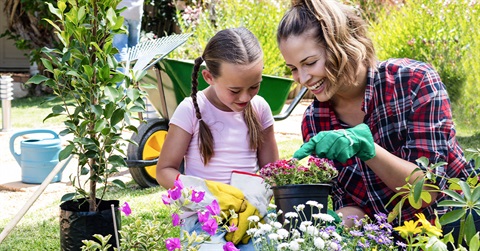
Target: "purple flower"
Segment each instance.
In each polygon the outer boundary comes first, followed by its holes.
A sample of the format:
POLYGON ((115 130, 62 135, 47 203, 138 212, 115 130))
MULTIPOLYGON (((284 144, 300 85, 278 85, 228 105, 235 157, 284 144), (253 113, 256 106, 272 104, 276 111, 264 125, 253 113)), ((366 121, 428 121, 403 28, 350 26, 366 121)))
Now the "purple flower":
POLYGON ((167 194, 163 194, 162 196, 162 200, 165 205, 170 205, 171 203, 171 199, 167 194))
POLYGON ((232 225, 231 224, 228 228, 228 232, 233 232, 237 230, 238 228, 233 222, 232 225))
POLYGON ((178 187, 181 191, 184 187, 184 186, 181 180, 175 180, 174 185, 174 187, 178 187))
POLYGON ((181 245, 180 240, 179 238, 169 238, 165 240, 165 245, 167 250, 169 251, 173 251, 178 249, 179 250, 181 249, 181 245))
POLYGON ((223 250, 226 251, 240 251, 240 249, 236 248, 234 244, 232 242, 228 242, 223 246, 223 250))
POLYGON ((198 211, 197 214, 199 222, 202 223, 206 222, 209 218, 210 217, 210 213, 207 211, 198 211))
POLYGON ((220 213, 220 208, 218 202, 216 200, 212 200, 214 201, 209 205, 206 206, 206 208, 210 213, 212 215, 219 215, 220 213))
POLYGON ((202 226, 202 230, 203 230, 208 233, 208 234, 212 236, 215 235, 216 232, 218 228, 218 224, 216 220, 212 218, 211 218, 204 222, 202 226))
POLYGON ((174 213, 173 215, 172 213, 172 222, 173 226, 179 226, 180 224, 180 218, 178 214, 174 213))
POLYGON ((169 197, 173 200, 178 200, 181 196, 182 194, 181 189, 183 189, 176 186, 173 187, 175 188, 170 189, 167 191, 169 195, 169 197))
POLYGON ((130 208, 128 203, 126 202, 125 201, 123 205, 119 207, 119 210, 123 212, 123 214, 124 212, 126 216, 129 216, 131 213, 131 208, 130 208))
POLYGON ((191 199, 193 202, 197 203, 201 202, 204 198, 205 193, 204 191, 200 191, 192 190, 192 194, 191 199))

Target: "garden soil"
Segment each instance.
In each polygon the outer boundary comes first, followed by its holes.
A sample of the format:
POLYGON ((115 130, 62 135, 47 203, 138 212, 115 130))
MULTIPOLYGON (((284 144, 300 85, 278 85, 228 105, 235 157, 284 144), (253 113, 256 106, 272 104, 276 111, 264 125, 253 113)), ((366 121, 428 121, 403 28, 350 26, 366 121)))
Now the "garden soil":
MULTIPOLYGON (((21 168, 9 150, 10 138, 15 132, 24 129, 18 129, 14 128, 6 132, 0 132, 0 213, 0 220, 7 219, 9 222, 19 212, 35 193, 41 184, 26 184, 21 181, 21 168)), ((74 190, 69 180, 69 176, 75 172, 77 161, 73 158, 65 167, 62 173, 62 178, 60 182, 50 183, 43 192, 33 204, 27 213, 32 211, 45 210, 45 205, 50 205, 56 202, 60 203, 60 198, 66 193, 75 191, 74 190)), ((294 139, 301 139, 301 131, 300 129, 301 119, 306 107, 311 103, 311 100, 302 100, 293 111, 286 119, 275 122, 274 126, 276 138, 278 142, 294 139)), ((132 178, 127 168, 126 168, 116 175, 125 182, 131 181, 132 178)), ((18 145, 21 140, 26 139, 26 134, 23 139, 21 138, 15 140, 16 152, 20 151, 18 145)), ((60 128, 48 128, 58 132, 62 129, 60 128)), ((63 146, 67 139, 62 138, 63 146)), ((284 109, 290 104, 288 100, 284 109)), ((59 166, 66 163, 60 162, 59 166)), ((131 135, 123 135, 127 138, 131 135)), ((6 226, 0 226, 2 229, 6 226)))

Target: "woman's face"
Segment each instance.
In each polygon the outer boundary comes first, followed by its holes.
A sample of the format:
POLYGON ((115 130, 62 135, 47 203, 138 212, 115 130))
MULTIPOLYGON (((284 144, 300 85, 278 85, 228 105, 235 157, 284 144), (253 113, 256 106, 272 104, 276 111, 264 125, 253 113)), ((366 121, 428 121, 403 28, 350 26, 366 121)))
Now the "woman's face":
POLYGON ((261 59, 247 65, 240 65, 228 63, 222 63, 220 69, 220 75, 215 78, 206 70, 202 71, 204 78, 212 87, 214 91, 214 95, 213 100, 209 100, 218 108, 225 111, 234 111, 236 112, 243 111, 252 98, 257 95, 260 88, 260 84, 262 80, 263 60, 261 59))
POLYGON ((337 86, 332 86, 330 82, 327 78, 325 66, 326 58, 326 51, 325 47, 320 45, 309 35, 304 34, 299 36, 290 36, 287 38, 280 41, 279 48, 287 65, 291 70, 294 80, 302 85, 307 87, 315 96, 319 101, 324 102, 330 100, 333 95, 338 91, 339 87, 337 86))

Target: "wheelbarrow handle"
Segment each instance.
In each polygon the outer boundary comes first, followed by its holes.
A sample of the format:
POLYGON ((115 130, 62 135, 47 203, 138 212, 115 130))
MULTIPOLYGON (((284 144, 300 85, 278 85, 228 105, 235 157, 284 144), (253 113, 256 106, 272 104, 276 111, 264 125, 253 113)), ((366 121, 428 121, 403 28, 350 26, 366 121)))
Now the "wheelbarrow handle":
POLYGON ((127 162, 127 167, 130 168, 138 168, 145 167, 149 166, 156 165, 158 161, 158 158, 150 160, 131 160, 125 159, 126 164, 127 162))

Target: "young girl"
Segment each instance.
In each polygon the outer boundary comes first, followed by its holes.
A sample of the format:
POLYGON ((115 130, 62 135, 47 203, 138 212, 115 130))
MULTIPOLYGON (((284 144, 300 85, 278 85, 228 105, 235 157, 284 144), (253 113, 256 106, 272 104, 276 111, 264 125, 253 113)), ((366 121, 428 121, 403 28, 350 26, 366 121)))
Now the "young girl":
MULTIPOLYGON (((257 95, 262 80, 263 60, 263 53, 256 37, 247 28, 233 28, 220 31, 209 41, 201 57, 196 58, 192 76, 192 92, 190 97, 181 102, 175 111, 170 121, 169 131, 162 148, 158 162, 156 175, 158 183, 165 188, 172 188, 179 173, 179 167, 184 159, 185 174, 208 180, 221 182, 229 184, 232 171, 238 171, 254 173, 261 167, 278 159, 278 152, 273 129, 274 120, 268 104, 263 98, 257 95), (206 69, 201 71, 203 78, 210 85, 204 90, 199 92, 197 79, 201 63, 206 63, 206 69)), ((184 225, 187 230, 199 229, 196 215, 187 218, 184 225)), ((212 246, 207 247, 203 245, 201 250, 222 250, 222 246, 212 246)), ((249 250, 247 246, 239 246, 241 250, 249 250)), ((254 248, 250 245, 250 251, 254 248)))
MULTIPOLYGON (((334 0, 305 0, 294 2, 292 7, 285 15, 278 26, 277 37, 279 48, 296 81, 305 86, 314 94, 315 99, 305 112, 302 124, 302 130, 305 143, 293 156, 300 159, 311 154, 333 159, 339 172, 333 191, 334 208, 345 216, 353 215, 361 218, 366 214, 371 218, 376 214, 388 214, 400 199, 386 206, 389 201, 397 192, 396 188, 404 186, 407 177, 417 168, 416 159, 426 157, 431 163, 446 162, 445 166, 436 169, 437 174, 447 177, 466 179, 474 168, 465 158, 463 152, 456 139, 449 98, 445 87, 436 71, 428 64, 409 59, 393 59, 377 62, 372 41, 367 34, 367 24, 359 17, 354 9, 334 0)), ((416 213, 424 213, 429 220, 435 219, 435 209, 441 216, 448 209, 437 204, 446 197, 440 193, 431 193, 432 203, 424 203, 420 210, 406 204, 402 211, 402 220, 413 220, 416 213)), ((443 191, 447 186, 446 179, 439 179, 437 184, 443 191)), ((410 178, 411 182, 422 173, 417 172, 410 178)))

